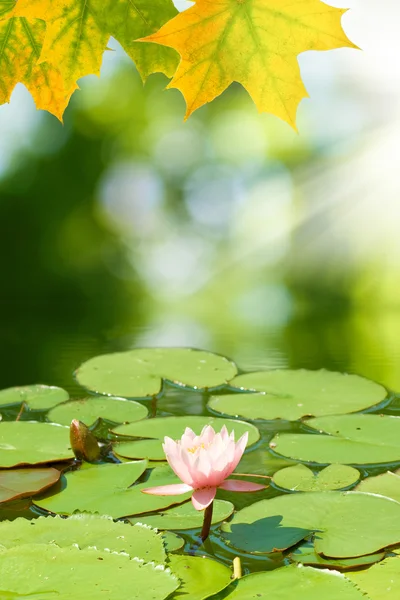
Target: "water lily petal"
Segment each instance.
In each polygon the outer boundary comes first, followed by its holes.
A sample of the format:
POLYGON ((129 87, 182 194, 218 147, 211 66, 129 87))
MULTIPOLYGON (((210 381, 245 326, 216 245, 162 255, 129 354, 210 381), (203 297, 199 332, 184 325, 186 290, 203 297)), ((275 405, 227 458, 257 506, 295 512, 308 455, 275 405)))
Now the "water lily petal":
POLYGON ((206 425, 203 429, 200 435, 200 443, 206 447, 213 442, 214 439, 216 435, 214 430, 210 425, 206 425))
POLYGON ((241 437, 236 444, 234 458, 232 464, 232 471, 234 470, 240 461, 246 447, 248 440, 248 431, 241 436, 241 437))
POLYGON ((159 486, 143 489, 142 492, 147 494, 164 496, 185 494, 186 493, 192 491, 192 487, 186 484, 182 483, 183 484, 172 484, 163 486, 159 486))
POLYGON ((166 455, 167 461, 171 468, 175 473, 184 483, 188 485, 192 485, 193 479, 188 468, 183 459, 184 455, 181 448, 178 448, 178 455, 166 455))
POLYGON ((258 484, 241 480, 236 480, 233 479, 229 480, 225 480, 218 488, 229 491, 242 492, 252 492, 259 491, 267 487, 264 485, 258 484))
POLYGON ((216 493, 216 487, 209 487, 195 490, 192 496, 192 501, 193 505, 196 510, 203 510, 209 506, 213 501, 215 497, 216 493))

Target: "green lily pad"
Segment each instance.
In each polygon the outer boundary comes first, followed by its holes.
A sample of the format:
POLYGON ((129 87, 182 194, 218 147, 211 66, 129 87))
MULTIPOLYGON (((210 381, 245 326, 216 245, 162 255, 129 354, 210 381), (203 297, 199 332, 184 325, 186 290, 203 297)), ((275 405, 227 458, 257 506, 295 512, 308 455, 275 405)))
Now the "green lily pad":
POLYGON ((130 460, 135 459, 147 458, 148 460, 157 461, 165 461, 166 459, 165 454, 162 447, 162 443, 158 439, 152 440, 143 440, 135 442, 127 442, 115 443, 113 446, 114 453, 117 457, 130 460))
POLYGON ((182 416, 176 417, 168 417, 156 418, 120 426, 113 429, 114 433, 126 436, 144 438, 151 438, 147 440, 142 440, 128 444, 124 443, 116 444, 115 449, 116 453, 126 458, 147 458, 150 460, 165 460, 165 455, 161 445, 166 435, 174 439, 179 439, 183 434, 186 427, 190 427, 194 431, 199 434, 205 425, 211 425, 216 431, 220 431, 225 424, 229 431, 234 430, 236 440, 247 431, 249 435, 248 446, 252 445, 259 439, 260 435, 257 428, 250 424, 241 421, 211 417, 197 416, 182 416))
POLYGON ((39 499, 35 498, 35 505, 54 513, 69 515, 73 513, 86 511, 92 513, 96 512, 117 518, 159 510, 175 504, 181 503, 190 498, 190 494, 174 496, 159 496, 144 494, 141 490, 148 487, 180 482, 173 474, 168 466, 155 468, 145 483, 132 485, 142 474, 147 466, 147 461, 137 461, 118 464, 105 464, 66 473, 62 478, 60 488, 57 492, 52 491, 39 499))
POLYGON ((14 422, 0 422, 0 467, 6 468, 25 465, 41 464, 72 459, 74 455, 70 447, 69 434, 69 428, 60 426, 55 424, 23 421, 18 421, 14 422))
POLYGON ((69 394, 64 389, 57 387, 38 384, 28 386, 14 387, 0 390, 0 406, 4 406, 8 405, 26 403, 30 410, 47 410, 69 399, 69 394))
POLYGON ((369 477, 360 482, 356 489, 361 492, 377 494, 394 499, 398 502, 400 502, 400 476, 396 473, 389 471, 385 473, 374 477, 369 477))
POLYGON ((180 549, 184 546, 185 540, 180 536, 174 533, 169 531, 165 531, 162 535, 164 542, 164 546, 168 553, 173 552, 180 549))
POLYGON ((82 550, 74 546, 63 548, 50 544, 24 544, 0 552, 1 597, 5 599, 32 598, 51 600, 87 600, 92 597, 101 600, 163 600, 178 588, 179 583, 176 577, 168 570, 153 563, 144 563, 137 559, 132 559, 125 553, 120 554, 94 548, 82 550))
POLYGON ((346 577, 358 586, 361 591, 365 594, 364 598, 368 600, 398 600, 399 596, 400 576, 400 557, 390 557, 366 570, 355 572, 347 573, 346 577))
POLYGON ((92 358, 81 365, 76 372, 76 379, 84 387, 90 390, 107 395, 120 396, 127 398, 153 396, 159 393, 162 387, 162 380, 167 380, 177 385, 197 389, 206 389, 219 387, 225 384, 234 377, 237 371, 235 364, 224 357, 212 353, 186 348, 145 348, 118 353, 102 355, 92 358))
POLYGON ((315 566, 327 568, 331 568, 342 571, 352 570, 370 565, 385 559, 385 552, 381 552, 355 558, 341 559, 325 558, 315 552, 315 550, 312 545, 306 545, 298 548, 292 553, 289 555, 291 560, 297 563, 311 566, 315 566))
POLYGON ((249 600, 261 598, 267 600, 321 600, 319 599, 329 600, 367 600, 363 594, 350 581, 340 574, 309 567, 300 567, 293 565, 267 572, 253 573, 238 580, 232 593, 228 595, 229 600, 249 600))
MULTIPOLYGON (((204 517, 204 513, 195 510, 191 502, 175 507, 171 508, 165 511, 162 511, 155 515, 146 516, 139 518, 142 523, 161 530, 169 529, 180 530, 193 529, 202 527, 204 517)), ((218 523, 228 518, 234 512, 234 505, 229 502, 217 499, 214 503, 212 524, 218 523)))
POLYGON ((225 414, 239 416, 251 419, 279 419, 296 420, 306 416, 317 416, 350 413, 360 411, 380 403, 387 397, 387 391, 383 386, 359 376, 321 370, 317 371, 297 370, 270 370, 243 374, 236 377, 230 382, 230 386, 244 390, 264 392, 263 394, 216 396, 211 399, 209 405, 212 409, 225 414))
POLYGON ((117 423, 127 423, 143 419, 147 416, 148 412, 147 408, 137 402, 120 398, 90 397, 82 400, 74 400, 58 406, 51 410, 47 415, 48 420, 65 425, 69 425, 73 419, 77 419, 90 426, 99 418, 111 421, 117 423))
POLYGON ((318 418, 307 420, 306 425, 328 435, 302 434, 278 434, 269 445, 278 454, 298 460, 323 464, 336 463, 359 465, 390 463, 400 460, 400 417, 386 415, 364 414, 357 415, 343 415, 318 418))
POLYGON ((171 555, 169 558, 169 566, 174 574, 181 580, 181 586, 177 592, 172 596, 172 599, 181 600, 204 600, 219 592, 228 586, 231 582, 231 570, 224 565, 210 558, 179 555, 171 555))
POLYGON ((26 469, 0 470, 0 503, 6 502, 17 499, 29 497, 46 489, 53 485, 59 480, 61 473, 57 469, 51 468, 39 468, 35 469, 26 469))
POLYGON ((350 558, 372 554, 388 546, 400 543, 400 504, 384 497, 356 492, 305 492, 300 494, 291 494, 260 501, 237 512, 231 521, 222 526, 224 539, 231 545, 246 552, 265 553, 286 550, 314 532, 314 550, 325 557, 340 558, 350 558))
POLYGON ((307 491, 305 492, 318 491, 335 490, 347 488, 357 482, 360 478, 360 474, 358 470, 346 465, 334 464, 327 467, 318 473, 314 474, 313 471, 304 465, 300 464, 295 466, 290 466, 275 473, 272 480, 275 484, 281 488, 293 491, 307 491))
POLYGON ((111 517, 87 514, 77 514, 67 518, 56 517, 40 517, 31 521, 23 518, 19 518, 13 521, 0 521, 0 528, 1 546, 8 548, 30 543, 45 544, 53 543, 60 547, 68 547, 75 544, 81 549, 95 546, 99 549, 107 549, 112 552, 125 552, 132 557, 137 557, 147 562, 153 561, 160 564, 165 562, 166 556, 162 535, 149 527, 138 524, 131 525, 120 522, 114 522, 111 517))

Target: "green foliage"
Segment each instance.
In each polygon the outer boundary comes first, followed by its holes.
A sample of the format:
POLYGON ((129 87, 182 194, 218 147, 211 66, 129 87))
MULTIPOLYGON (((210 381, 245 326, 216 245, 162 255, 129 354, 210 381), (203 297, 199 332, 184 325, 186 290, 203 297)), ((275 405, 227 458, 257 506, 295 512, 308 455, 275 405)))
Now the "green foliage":
POLYGON ((2 594, 4 598, 24 598, 28 596, 45 598, 51 600, 86 600, 94 595, 100 600, 163 600, 179 587, 179 581, 170 572, 151 563, 144 563, 137 559, 131 559, 125 552, 120 554, 94 548, 82 550, 74 546, 60 548, 53 544, 24 544, 0 552, 0 575, 2 583, 2 594))
POLYGON ((70 448, 69 437, 69 429, 55 424, 51 424, 35 422, 0 422, 0 466, 8 468, 23 465, 27 465, 42 464, 52 462, 68 460, 74 457, 70 448))
POLYGON ((279 487, 293 491, 322 491, 343 489, 355 484, 359 480, 360 476, 359 471, 347 465, 333 464, 327 467, 318 473, 314 474, 312 470, 302 464, 294 466, 288 467, 275 473, 272 480, 279 487))
POLYGON ((58 516, 52 517, 40 517, 32 521, 20 517, 14 521, 6 521, 0 522, 1 545, 7 548, 12 548, 23 544, 54 544, 60 547, 65 548, 76 545, 81 549, 92 547, 103 549, 107 548, 111 552, 126 552, 131 558, 137 557, 146 562, 164 563, 166 559, 163 537, 154 530, 139 524, 129 525, 122 522, 114 522, 111 517, 87 514, 76 514, 66 519, 58 516))
POLYGON ((400 543, 400 504, 387 498, 354 492, 312 492, 279 496, 269 500, 263 500, 243 509, 234 515, 231 521, 223 525, 223 535, 227 542, 234 547, 249 552, 265 553, 288 549, 314 532, 318 532, 314 538, 314 548, 317 553, 331 558, 351 558, 374 553, 386 547, 400 543))
POLYGON ((26 469, 0 470, 0 503, 6 502, 21 498, 29 497, 42 491, 52 486, 59 480, 61 473, 57 469, 51 468, 37 468, 35 469, 26 469))
POLYGON ((378 404, 387 397, 387 391, 382 386, 362 377, 323 370, 318 371, 296 370, 271 370, 238 375, 230 382, 231 386, 241 390, 263 392, 262 394, 215 396, 211 398, 209 405, 211 409, 230 415, 240 416, 251 419, 279 419, 296 420, 306 416, 318 416, 350 413, 362 410, 378 404))
POLYGON ((35 505, 55 513, 69 515, 77 511, 104 514, 117 518, 159 510, 175 504, 181 503, 189 498, 190 494, 175 496, 152 496, 142 493, 142 489, 156 485, 174 483, 178 480, 172 473, 169 467, 159 467, 153 470, 149 478, 143 483, 133 485, 146 469, 147 461, 137 461, 118 464, 105 464, 67 473, 63 476, 61 489, 50 493, 39 499, 35 499, 35 505))
POLYGON ((167 380, 176 385, 198 389, 213 388, 226 384, 236 373, 236 366, 226 358, 208 352, 184 348, 146 348, 94 357, 81 365, 76 372, 76 378, 81 385, 94 392, 130 398, 138 398, 157 395, 162 387, 162 380, 167 380))
POLYGON ((323 464, 336 463, 364 465, 369 464, 390 463, 400 460, 400 418, 386 415, 361 414, 359 415, 343 415, 323 417, 307 420, 306 424, 313 429, 329 435, 299 434, 288 434, 276 435, 270 445, 279 454, 298 460, 323 464))
POLYGON ((69 399, 69 394, 63 389, 56 387, 36 384, 36 385, 9 388, 0 391, 0 406, 2 406, 25 403, 26 407, 32 410, 47 410, 69 399))
POLYGON ((271 597, 275 600, 318 600, 322 597, 327 600, 366 600, 362 592, 343 577, 336 574, 308 567, 300 568, 293 566, 289 566, 273 571, 248 575, 239 580, 229 597, 230 600, 270 599, 271 597))
POLYGON ((48 414, 48 420, 65 425, 69 425, 73 419, 77 419, 89 426, 95 423, 98 418, 106 419, 115 423, 120 423, 137 421, 146 417, 148 413, 147 409, 140 403, 119 398, 90 397, 82 400, 74 400, 63 404, 52 409, 48 414))

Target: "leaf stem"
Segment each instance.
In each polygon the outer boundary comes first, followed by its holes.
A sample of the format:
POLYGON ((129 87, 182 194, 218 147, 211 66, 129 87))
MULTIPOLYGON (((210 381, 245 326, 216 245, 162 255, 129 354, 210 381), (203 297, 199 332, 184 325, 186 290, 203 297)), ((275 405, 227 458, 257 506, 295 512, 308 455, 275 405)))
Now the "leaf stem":
POLYGON ((205 509, 204 516, 203 524, 201 532, 201 536, 200 536, 203 542, 208 538, 210 530, 212 520, 213 510, 213 502, 211 502, 211 504, 205 509))

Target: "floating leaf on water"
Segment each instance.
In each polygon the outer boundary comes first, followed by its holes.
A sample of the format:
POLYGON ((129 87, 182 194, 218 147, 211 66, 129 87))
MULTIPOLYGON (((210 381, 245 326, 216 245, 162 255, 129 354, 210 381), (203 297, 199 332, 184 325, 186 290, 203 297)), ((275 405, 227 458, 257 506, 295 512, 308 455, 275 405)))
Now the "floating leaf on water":
POLYGON ((73 400, 52 409, 47 416, 48 420, 57 423, 65 425, 69 425, 73 419, 77 419, 89 426, 93 424, 98 418, 106 419, 115 423, 127 423, 143 419, 147 416, 148 412, 147 408, 137 402, 119 398, 107 398, 103 396, 101 397, 92 397, 79 400, 73 400))
POLYGON ((325 557, 342 558, 351 558, 374 553, 392 545, 400 543, 400 504, 387 498, 356 492, 335 492, 331 491, 283 495, 272 499, 259 501, 237 512, 231 521, 223 525, 223 536, 230 545, 247 552, 264 553, 284 550, 293 546, 315 531, 314 550, 325 557))
POLYGON ((87 600, 92 597, 99 600, 164 600, 179 587, 179 581, 170 571, 151 562, 146 564, 124 553, 120 554, 94 548, 81 550, 75 546, 61 548, 53 544, 27 544, 0 551, 0 563, 1 597, 6 598, 42 598, 48 600, 87 600))
POLYGON ((145 348, 118 353, 102 355, 90 359, 81 365, 76 372, 76 379, 85 388, 103 394, 128 398, 153 396, 159 393, 162 387, 162 381, 167 380, 177 385, 198 389, 215 388, 225 384, 234 377, 237 371, 235 364, 226 358, 212 353, 188 348, 145 348))
POLYGON ((35 499, 35 505, 54 513, 69 515, 76 511, 104 514, 117 518, 159 510, 185 501, 190 498, 190 494, 175 496, 154 496, 143 493, 142 489, 153 486, 179 482, 169 467, 165 466, 153 469, 150 476, 145 483, 133 485, 147 467, 147 461, 137 461, 118 464, 105 464, 66 473, 62 478, 62 486, 60 490, 54 493, 47 494, 39 499, 35 499))
POLYGON ((20 545, 22 541, 26 544, 34 543, 41 544, 53 543, 60 547, 68 547, 75 544, 81 549, 94 546, 101 550, 106 548, 113 552, 126 552, 132 557, 138 557, 146 562, 153 561, 160 564, 165 562, 166 557, 162 535, 149 527, 145 527, 139 524, 131 525, 121 522, 114 522, 111 517, 95 515, 85 513, 73 515, 67 518, 56 517, 39 517, 38 519, 30 520, 19 518, 13 521, 4 521, 0 522, 1 547, 9 548, 20 545))
POLYGON ((308 544, 308 545, 301 546, 289 555, 291 560, 297 563, 312 566, 318 566, 322 568, 330 568, 342 571, 352 570, 358 567, 365 567, 385 559, 385 552, 381 552, 355 558, 341 559, 325 558, 315 552, 314 548, 308 544))
POLYGON ((362 465, 388 463, 400 461, 400 417, 386 415, 364 414, 357 415, 342 415, 316 418, 305 421, 308 427, 330 435, 300 434, 277 434, 270 444, 276 453, 293 459, 323 464, 336 463, 362 465))
POLYGON ((70 429, 70 439, 71 447, 76 458, 88 462, 93 462, 98 461, 101 455, 101 450, 96 438, 84 423, 74 419, 71 424, 70 429))
POLYGON ((15 387, 0 390, 0 406, 25 403, 31 410, 47 410, 69 399, 69 394, 64 389, 57 387, 38 384, 34 385, 15 387))
POLYGON ((386 398, 387 392, 383 386, 359 376, 321 370, 317 371, 297 370, 269 370, 238 375, 230 382, 230 386, 244 390, 259 392, 264 394, 241 394, 213 396, 208 404, 211 409, 228 415, 233 415, 251 419, 279 419, 296 420, 306 416, 317 416, 350 413, 363 410, 367 408, 378 404, 386 398))
POLYGON ((247 431, 249 434, 248 446, 252 445, 259 439, 260 435, 257 428, 250 424, 240 421, 213 417, 197 416, 176 416, 171 417, 166 417, 156 418, 120 426, 113 429, 113 432, 125 436, 145 438, 152 438, 148 440, 143 440, 131 443, 121 443, 115 445, 115 452, 120 455, 126 458, 147 458, 151 460, 165 460, 165 455, 161 445, 166 435, 174 439, 180 439, 186 427, 189 427, 199 435, 205 425, 210 425, 217 431, 221 431, 223 424, 227 427, 229 432, 234 431, 236 440, 247 431))
POLYGON ((228 586, 231 582, 231 578, 232 572, 228 567, 210 558, 179 555, 169 555, 168 565, 172 571, 181 581, 181 586, 173 596, 171 600, 185 600, 204 600, 213 596, 228 586))
POLYGON ((313 471, 304 465, 299 465, 291 466, 283 469, 275 473, 272 480, 279 487, 293 491, 304 491, 308 492, 315 491, 322 491, 343 489, 355 484, 360 479, 360 474, 358 470, 346 465, 334 464, 327 467, 318 473, 314 474, 313 471))
POLYGON ((19 421, 17 422, 0 422, 0 467, 6 468, 25 465, 41 464, 68 460, 75 457, 70 447, 69 436, 69 428, 54 424, 35 422, 19 421))
POLYGON ((368 569, 357 572, 346 573, 346 577, 357 585, 364 594, 364 598, 368 600, 399 600, 400 572, 400 557, 390 557, 368 569))
POLYGON ((28 497, 45 490, 53 485, 59 480, 61 473, 57 469, 51 468, 37 468, 33 469, 0 470, 0 503, 6 502, 17 499, 28 497))
POLYGON ((168 553, 181 549, 185 545, 185 540, 180 536, 170 531, 164 531, 162 536, 164 543, 165 548, 168 553))
POLYGON ((229 600, 248 600, 261 598, 265 600, 320 600, 320 598, 327 600, 367 600, 363 594, 350 581, 340 574, 309 567, 300 567, 293 565, 266 572, 253 573, 238 580, 236 586, 228 596, 229 600))
MULTIPOLYGON (((200 511, 195 510, 191 502, 180 505, 164 511, 160 511, 157 515, 144 516, 140 518, 141 522, 152 527, 163 530, 164 529, 182 530, 199 528, 203 527, 204 513, 200 511)), ((215 500, 213 510, 212 524, 218 523, 228 518, 234 512, 234 505, 229 502, 221 500, 215 500)), ((131 519, 131 522, 135 522, 135 519, 131 519)))
POLYGON ((389 471, 385 473, 374 477, 369 477, 360 482, 355 490, 362 492, 378 494, 383 496, 388 497, 400 502, 400 476, 396 473, 389 471))

